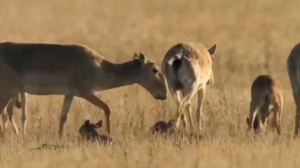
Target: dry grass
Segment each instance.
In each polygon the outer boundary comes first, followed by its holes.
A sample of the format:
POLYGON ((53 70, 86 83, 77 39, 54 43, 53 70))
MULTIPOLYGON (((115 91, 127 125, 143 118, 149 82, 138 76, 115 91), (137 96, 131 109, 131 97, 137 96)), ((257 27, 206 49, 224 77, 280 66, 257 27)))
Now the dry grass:
MULTIPOLYGON (((112 0, 67 0, 63 1, 55 0, 48 1, 30 0, 25 1, 19 0, 12 1, 0 0, 0 41, 67 43, 81 43, 89 46, 108 59, 115 62, 122 62, 132 58, 133 52, 142 51, 159 65, 166 51, 176 43, 184 41, 198 41, 209 47, 215 43, 219 44, 214 65, 215 84, 208 88, 203 111, 203 138, 200 142, 190 141, 184 136, 170 139, 154 138, 148 134, 148 128, 159 119, 167 120, 175 116, 175 105, 171 98, 164 102, 156 101, 144 90, 136 85, 102 92, 98 94, 112 109, 112 135, 115 141, 112 146, 107 146, 78 142, 78 129, 85 119, 95 122, 104 116, 100 110, 78 97, 73 104, 65 128, 64 137, 60 141, 56 134, 58 127, 58 120, 62 103, 62 96, 28 96, 28 136, 26 142, 19 136, 15 136, 11 127, 5 138, 0 140, 0 168, 20 167, 24 168, 59 167, 128 167, 132 168, 153 167, 186 167, 252 167, 263 168, 300 167, 300 140, 293 140, 295 106, 293 102, 285 63, 290 50, 300 39, 300 21, 299 9, 300 1, 266 0, 239 1, 235 0, 188 0, 184 1, 176 0, 132 0, 128 1, 112 0), (246 135, 246 119, 249 107, 251 83, 257 75, 266 73, 273 75, 279 82, 283 90, 285 101, 283 116, 283 133, 281 137, 272 132, 265 135, 255 137, 246 135), (29 150, 42 144, 51 143, 63 146, 57 149, 29 150)), ((21 129, 19 109, 16 114, 19 129, 21 129)), ((194 111, 197 104, 193 104, 194 111)))

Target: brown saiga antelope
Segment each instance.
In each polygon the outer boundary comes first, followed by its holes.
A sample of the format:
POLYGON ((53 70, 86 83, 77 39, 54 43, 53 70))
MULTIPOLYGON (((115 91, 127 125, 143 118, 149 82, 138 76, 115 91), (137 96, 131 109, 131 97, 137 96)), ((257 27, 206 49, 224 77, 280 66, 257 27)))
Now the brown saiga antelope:
POLYGON ((297 43, 291 51, 287 59, 287 68, 289 76, 290 82, 292 89, 294 101, 296 106, 295 123, 295 135, 298 135, 299 130, 300 126, 299 119, 300 121, 300 58, 300 43, 297 43))
POLYGON ((4 124, 3 128, 4 132, 7 128, 8 120, 9 119, 13 126, 15 132, 18 136, 18 129, 13 115, 14 113, 13 111, 14 107, 21 108, 22 106, 22 116, 21 121, 22 119, 23 136, 25 136, 26 132, 26 125, 27 111, 26 107, 27 103, 27 94, 21 92, 12 98, 9 102, 2 114, 3 122, 4 124))
POLYGON ((248 129, 248 130, 252 130, 254 125, 254 127, 256 132, 260 131, 267 126, 267 121, 271 113, 273 113, 274 117, 273 118, 273 125, 275 125, 278 134, 280 135, 281 133, 281 121, 283 105, 283 99, 282 92, 278 87, 278 86, 273 78, 269 75, 259 75, 254 81, 252 84, 251 89, 250 115, 247 119, 248 129))
POLYGON ((163 134, 167 133, 171 133, 171 134, 175 132, 175 124, 176 124, 175 120, 171 119, 173 120, 167 121, 169 122, 161 121, 157 121, 150 129, 151 133, 154 134, 160 133, 163 134))
POLYGON ((106 128, 108 133, 110 133, 110 111, 109 106, 97 97, 96 98, 95 92, 106 90, 133 84, 139 84, 144 88, 156 99, 164 100, 167 96, 167 87, 165 79, 163 75, 154 63, 146 58, 142 53, 135 53, 132 60, 121 64, 116 64, 108 61, 91 49, 86 46, 81 45, 32 43, 23 43, 5 42, 0 44, 0 114, 11 98, 19 92, 24 92, 35 95, 65 95, 61 113, 58 133, 60 137, 62 136, 63 128, 66 121, 71 104, 75 96, 80 97, 104 110, 106 118, 106 128))
POLYGON ((79 132, 82 139, 86 140, 97 141, 103 143, 112 142, 112 141, 111 137, 104 135, 99 134, 96 130, 102 127, 102 120, 100 120, 96 123, 95 124, 90 122, 89 120, 86 120, 82 126, 80 127, 79 132))
POLYGON ((173 98, 177 99, 176 101, 178 106, 177 113, 176 127, 178 128, 180 123, 180 118, 182 118, 185 124, 187 120, 184 114, 184 109, 186 108, 188 112, 190 123, 190 128, 194 128, 191 111, 191 101, 194 95, 198 92, 198 105, 196 113, 197 117, 198 129, 201 130, 201 114, 202 104, 206 89, 206 85, 213 85, 213 73, 212 68, 213 60, 213 56, 216 50, 216 45, 214 45, 209 49, 205 48, 202 44, 198 43, 181 43, 177 44, 167 51, 162 62, 162 72, 165 76, 171 93, 173 98), (183 95, 181 99, 180 93, 183 95))

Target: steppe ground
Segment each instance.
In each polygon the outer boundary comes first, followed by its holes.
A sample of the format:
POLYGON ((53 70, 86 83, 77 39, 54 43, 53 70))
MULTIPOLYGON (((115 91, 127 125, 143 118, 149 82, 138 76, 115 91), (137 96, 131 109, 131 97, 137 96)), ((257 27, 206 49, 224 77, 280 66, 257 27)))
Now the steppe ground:
MULTIPOLYGON (((112 136, 115 143, 111 146, 106 146, 88 143, 79 143, 78 128, 88 118, 93 122, 105 117, 103 112, 80 98, 75 99, 70 111, 63 137, 60 141, 57 135, 59 118, 62 102, 62 96, 28 96, 28 126, 27 139, 14 135, 11 124, 4 138, 0 138, 0 168, 40 168, 44 167, 55 168, 95 167, 136 168, 148 167, 152 168, 169 167, 173 168, 206 167, 280 168, 300 167, 300 139, 293 140, 295 107, 286 68, 286 59, 294 45, 300 41, 300 27, 299 0, 253 0, 249 1, 229 0, 142 0, 63 0, 42 1, 38 0, 0 0, 0 41, 63 43, 78 43, 87 45, 112 62, 120 63, 132 59, 133 52, 142 51, 151 59, 160 65, 163 57, 167 50, 176 43, 194 41, 201 42, 208 47, 218 44, 214 65, 215 83, 207 89, 203 110, 203 139, 199 141, 188 141, 187 137, 167 138, 155 138, 149 134, 148 128, 160 119, 167 120, 175 117, 176 105, 170 97, 165 101, 154 100, 144 89, 136 85, 100 92, 96 94, 110 106, 112 113, 112 136), (285 105, 282 120, 283 133, 281 137, 270 130, 267 135, 253 136, 246 134, 246 120, 249 108, 251 83, 258 74, 272 74, 278 81, 283 91, 285 105), (30 150, 45 143, 62 146, 56 150, 52 149, 30 150)), ((16 109, 15 116, 19 128, 21 132, 21 111, 16 109)), ((193 100, 193 109, 196 110, 196 99, 193 100)))

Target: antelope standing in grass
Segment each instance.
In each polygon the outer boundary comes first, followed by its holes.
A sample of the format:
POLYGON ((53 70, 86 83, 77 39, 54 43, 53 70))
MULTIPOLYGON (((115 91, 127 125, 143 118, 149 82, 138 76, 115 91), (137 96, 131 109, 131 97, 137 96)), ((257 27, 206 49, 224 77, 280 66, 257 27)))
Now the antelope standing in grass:
POLYGON ((13 115, 14 113, 13 111, 14 107, 21 108, 22 106, 22 116, 21 121, 22 119, 23 136, 25 136, 26 132, 26 122, 27 114, 25 109, 26 109, 27 94, 25 93, 19 93, 10 100, 8 104, 5 108, 2 114, 3 124, 3 130, 4 132, 7 128, 8 120, 9 119, 13 126, 15 132, 18 136, 18 129, 13 115))
POLYGON ((19 43, 5 42, 0 44, 0 114, 11 98, 19 92, 24 92, 35 95, 65 95, 61 113, 58 133, 60 138, 62 136, 63 128, 66 121, 71 104, 75 96, 80 97, 104 110, 106 118, 106 128, 108 133, 110 133, 110 110, 108 105, 95 96, 95 92, 106 90, 132 84, 139 84, 144 88, 156 99, 166 100, 167 94, 167 87, 165 79, 163 75, 154 63, 146 58, 142 53, 134 53, 133 60, 120 64, 111 63, 91 49, 82 45, 56 44, 34 43, 19 43))
POLYGON ((274 117, 273 118, 273 126, 275 125, 278 134, 280 135, 281 133, 281 121, 283 105, 283 99, 282 92, 279 88, 274 79, 269 75, 259 75, 254 81, 252 84, 251 89, 250 115, 247 119, 248 129, 248 130, 252 130, 254 125, 254 127, 256 132, 260 131, 267 126, 267 121, 271 113, 273 113, 274 117))
POLYGON ((292 89, 294 101, 296 106, 295 123, 295 135, 298 135, 299 130, 300 126, 299 119, 300 121, 300 58, 300 43, 299 43, 295 45, 287 59, 287 68, 289 76, 290 82, 292 89))
POLYGON ((213 60, 213 56, 216 50, 216 45, 214 45, 209 49, 205 48, 202 44, 198 43, 181 43, 172 47, 166 54, 162 62, 162 72, 165 76, 171 93, 173 98, 177 99, 176 101, 178 106, 177 111, 176 126, 178 129, 180 122, 180 118, 183 119, 184 125, 186 125, 187 119, 184 113, 184 109, 186 108, 188 112, 190 123, 190 129, 194 128, 192 117, 191 101, 194 95, 198 92, 198 107, 196 112, 197 116, 198 129, 201 130, 201 114, 202 104, 206 89, 206 85, 213 85, 213 73, 212 68, 213 60), (181 99, 180 93, 183 95, 181 99))
POLYGON ((112 142, 112 141, 111 137, 104 135, 99 134, 96 130, 102 127, 102 120, 99 120, 96 124, 92 123, 88 120, 87 119, 81 127, 80 126, 79 132, 82 139, 87 140, 102 142, 103 143, 112 142))

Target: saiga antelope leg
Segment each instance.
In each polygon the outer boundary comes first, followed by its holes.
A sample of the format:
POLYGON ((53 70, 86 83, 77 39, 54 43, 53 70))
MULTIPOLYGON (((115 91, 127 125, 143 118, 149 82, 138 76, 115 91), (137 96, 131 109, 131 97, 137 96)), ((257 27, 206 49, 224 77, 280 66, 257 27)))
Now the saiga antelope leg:
MULTIPOLYGON (((300 96, 300 68, 298 65, 296 71, 295 77, 294 75, 292 78, 297 81, 295 81, 294 86, 292 86, 293 92, 295 97, 296 97, 295 101, 296 101, 295 103, 297 108, 296 109, 295 126, 295 133, 297 136, 299 131, 300 125, 300 96), (295 89, 295 93, 294 91, 295 89)), ((300 61, 297 61, 297 65, 298 63, 300 61)))
POLYGON ((300 90, 298 87, 297 92, 298 92, 296 96, 295 94, 296 98, 297 96, 296 101, 297 99, 296 104, 296 109, 295 124, 295 135, 298 135, 300 125, 299 121, 300 123, 300 101, 299 103, 300 99, 300 90))
MULTIPOLYGON (((256 100, 251 100, 250 105, 250 115, 249 119, 250 123, 248 129, 248 131, 251 131, 253 128, 254 121, 257 114, 258 109, 257 107, 257 103, 253 101, 255 101, 256 100)), ((260 123, 259 124, 260 126, 260 123)))
POLYGON ((86 95, 80 96, 85 99, 96 106, 97 106, 102 109, 104 110, 106 118, 106 128, 108 133, 110 134, 110 114, 111 112, 107 104, 102 101, 93 94, 90 94, 86 95))
POLYGON ((184 109, 189 102, 190 104, 190 102, 194 95, 197 91, 197 88, 196 87, 192 89, 186 94, 182 93, 184 94, 183 97, 184 97, 181 101, 178 108, 177 112, 176 123, 176 128, 179 128, 181 116, 184 112, 184 109))
MULTIPOLYGON (((8 104, 6 108, 8 115, 8 117, 14 128, 15 133, 18 135, 18 129, 13 116, 13 110, 16 99, 17 101, 16 97, 16 96, 12 98, 8 104)), ((17 95, 18 97, 18 94, 17 95)))
POLYGON ((59 129, 58 133, 60 138, 62 137, 63 129, 65 123, 67 119, 69 110, 70 110, 70 107, 74 98, 74 96, 68 95, 67 94, 64 98, 64 100, 61 113, 60 120, 59 129))
POLYGON ((194 130, 194 125, 192 117, 192 110, 191 103, 189 103, 186 105, 186 109, 188 112, 189 119, 190 125, 190 131, 193 130, 194 130))
POLYGON ((282 107, 278 107, 278 106, 274 108, 273 111, 274 118, 272 119, 275 121, 273 121, 275 124, 278 135, 281 135, 281 121, 282 107))
POLYGON ((8 125, 7 120, 7 115, 8 117, 7 113, 7 109, 5 108, 2 114, 2 122, 1 126, 2 128, 3 126, 2 131, 5 132, 7 128, 7 123, 8 125))
POLYGON ((204 87, 198 91, 198 106, 196 111, 197 125, 199 131, 201 131, 201 121, 202 115, 201 111, 202 113, 202 108, 203 100, 205 95, 206 87, 204 87))
MULTIPOLYGON (((177 107, 178 108, 181 101, 181 99, 180 92, 178 91, 176 91, 176 96, 172 95, 173 99, 175 99, 175 100, 177 107)), ((184 112, 181 116, 181 119, 183 122, 184 127, 186 128, 187 122, 187 117, 186 117, 184 112)))
MULTIPOLYGON (((256 113, 257 118, 256 116, 258 123, 258 131, 257 129, 256 133, 262 132, 264 128, 264 125, 262 123, 262 113, 259 111, 261 110, 260 107, 256 113)), ((254 119, 255 121, 255 118, 254 119)))
POLYGON ((24 92, 20 92, 21 98, 22 115, 22 121, 23 135, 25 138, 26 132, 27 116, 27 102, 26 93, 24 92))
POLYGON ((287 73, 289 74, 290 83, 292 88, 293 96, 296 107, 295 120, 295 135, 298 135, 299 129, 299 125, 300 109, 300 101, 299 103, 300 98, 299 85, 298 87, 297 75, 295 73, 291 72, 287 73))
POLYGON ((4 91, 0 91, 0 116, 2 114, 5 108, 9 101, 12 97, 12 95, 7 93, 4 91))

